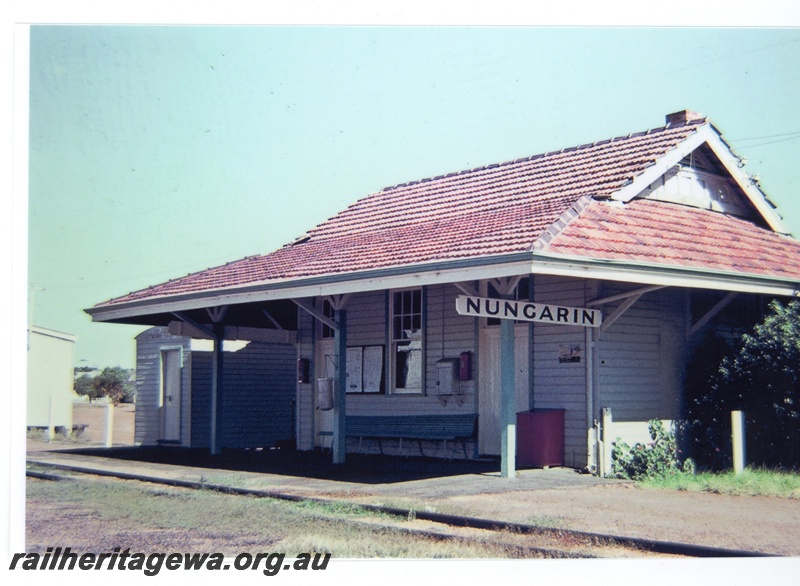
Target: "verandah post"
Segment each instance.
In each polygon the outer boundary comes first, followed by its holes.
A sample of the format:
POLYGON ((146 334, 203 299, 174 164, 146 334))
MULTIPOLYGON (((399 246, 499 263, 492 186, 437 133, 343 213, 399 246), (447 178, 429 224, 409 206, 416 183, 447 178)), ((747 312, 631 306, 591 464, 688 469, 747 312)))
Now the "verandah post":
POLYGON ((515 460, 516 456, 515 373, 515 322, 510 319, 502 319, 500 326, 500 354, 501 368, 500 401, 501 447, 501 476, 505 478, 512 478, 516 476, 515 460))
POLYGON ((332 459, 334 464, 341 464, 345 462, 346 450, 346 390, 347 386, 346 374, 347 370, 346 361, 347 336, 346 329, 346 310, 336 308, 334 317, 336 324, 334 339, 336 362, 334 397, 333 432, 332 459))
POLYGON ((212 373, 211 422, 211 432, 210 451, 212 455, 217 455, 221 453, 222 447, 222 433, 223 427, 222 422, 223 400, 223 349, 224 329, 221 324, 214 324, 213 330, 214 334, 213 338, 212 373))

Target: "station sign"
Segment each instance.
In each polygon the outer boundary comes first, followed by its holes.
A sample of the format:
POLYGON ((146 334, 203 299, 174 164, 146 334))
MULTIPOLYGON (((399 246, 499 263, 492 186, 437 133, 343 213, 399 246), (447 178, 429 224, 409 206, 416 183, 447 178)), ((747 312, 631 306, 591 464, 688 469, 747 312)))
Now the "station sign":
POLYGON ((504 300, 461 295, 456 298, 456 309, 459 314, 468 316, 516 320, 543 323, 588 327, 599 327, 602 322, 602 314, 600 310, 593 309, 569 307, 523 301, 504 300))

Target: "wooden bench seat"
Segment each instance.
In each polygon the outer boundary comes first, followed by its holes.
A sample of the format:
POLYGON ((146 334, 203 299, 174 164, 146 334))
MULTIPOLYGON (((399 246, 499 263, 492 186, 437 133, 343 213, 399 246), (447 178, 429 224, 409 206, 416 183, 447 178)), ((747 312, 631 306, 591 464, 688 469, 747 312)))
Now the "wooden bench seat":
MULTIPOLYGON (((448 441, 461 442, 466 456, 466 440, 476 437, 477 414, 457 414, 453 415, 435 414, 433 415, 347 415, 346 420, 346 436, 359 438, 359 449, 364 439, 379 441, 381 453, 383 453, 382 439, 399 439, 401 452, 404 440, 417 441, 420 452, 423 456, 422 441, 442 441, 446 451, 448 441)), ((332 432, 320 432, 320 435, 332 435, 332 432)))

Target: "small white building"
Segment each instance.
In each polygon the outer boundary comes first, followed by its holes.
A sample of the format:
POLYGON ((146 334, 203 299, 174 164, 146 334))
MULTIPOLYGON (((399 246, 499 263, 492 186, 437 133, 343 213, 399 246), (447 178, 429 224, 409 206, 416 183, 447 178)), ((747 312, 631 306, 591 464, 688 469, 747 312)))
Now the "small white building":
POLYGON ((62 428, 67 433, 71 433, 73 422, 73 402, 75 398, 73 361, 76 336, 44 328, 33 326, 28 331, 28 376, 26 424, 30 428, 62 428))

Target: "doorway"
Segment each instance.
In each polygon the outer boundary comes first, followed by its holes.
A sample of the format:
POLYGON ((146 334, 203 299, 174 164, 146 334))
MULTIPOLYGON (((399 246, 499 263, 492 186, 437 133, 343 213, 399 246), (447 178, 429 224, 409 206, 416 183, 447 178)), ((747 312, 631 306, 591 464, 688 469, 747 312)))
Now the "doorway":
POLYGON ((161 394, 162 424, 162 433, 160 438, 164 441, 181 443, 181 356, 182 352, 179 348, 169 350, 162 350, 161 355, 162 377, 161 394))

